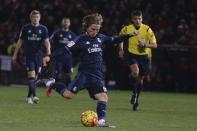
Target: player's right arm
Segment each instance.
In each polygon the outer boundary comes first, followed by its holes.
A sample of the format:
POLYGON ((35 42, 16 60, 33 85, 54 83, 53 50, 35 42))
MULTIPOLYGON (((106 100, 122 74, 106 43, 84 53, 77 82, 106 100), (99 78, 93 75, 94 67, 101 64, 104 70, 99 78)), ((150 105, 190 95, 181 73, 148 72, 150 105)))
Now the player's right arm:
POLYGON ((119 56, 122 60, 124 57, 124 45, 123 47, 124 43, 122 41, 119 45, 119 50, 118 54, 119 52, 119 56))
MULTIPOLYGON (((119 45, 119 50, 118 54, 119 52, 119 56, 122 60, 124 57, 124 43, 122 41, 119 45)), ((125 25, 121 30, 119 34, 120 35, 126 34, 127 30, 127 27, 125 25)))
POLYGON ((16 47, 14 51, 14 53, 12 59, 13 63, 16 63, 18 53, 22 45, 23 40, 19 38, 18 43, 17 41, 16 47))
POLYGON ((18 54, 18 53, 20 50, 22 46, 23 42, 23 40, 24 40, 26 36, 25 31, 25 26, 23 27, 22 28, 20 32, 19 38, 17 42, 16 47, 14 51, 14 53, 12 59, 13 63, 16 63, 17 58, 18 54))

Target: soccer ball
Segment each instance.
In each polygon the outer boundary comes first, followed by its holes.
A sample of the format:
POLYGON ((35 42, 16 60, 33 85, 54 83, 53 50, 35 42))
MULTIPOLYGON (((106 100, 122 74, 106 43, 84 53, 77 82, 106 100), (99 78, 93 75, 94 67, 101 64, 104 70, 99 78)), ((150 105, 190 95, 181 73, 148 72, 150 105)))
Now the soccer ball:
POLYGON ((97 125, 98 119, 97 113, 96 113, 93 111, 89 110, 84 112, 81 114, 80 120, 83 125, 87 127, 92 127, 97 125))

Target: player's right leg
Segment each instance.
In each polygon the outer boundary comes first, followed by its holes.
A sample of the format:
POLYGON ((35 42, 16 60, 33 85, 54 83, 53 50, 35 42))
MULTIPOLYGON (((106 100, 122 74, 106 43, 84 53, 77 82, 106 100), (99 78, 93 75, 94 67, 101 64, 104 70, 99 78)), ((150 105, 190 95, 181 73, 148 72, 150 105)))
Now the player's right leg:
POLYGON ((138 64, 131 64, 130 67, 131 72, 131 76, 132 78, 131 79, 133 87, 133 94, 131 98, 131 104, 133 104, 133 110, 136 111, 138 106, 138 92, 139 88, 138 90, 140 82, 139 75, 139 69, 138 64))
POLYGON ((34 70, 29 71, 27 72, 29 81, 28 84, 29 89, 28 92, 27 99, 26 99, 28 104, 33 104, 34 102, 33 103, 33 98, 36 97, 35 94, 35 88, 36 88, 35 84, 36 78, 36 74, 34 70))

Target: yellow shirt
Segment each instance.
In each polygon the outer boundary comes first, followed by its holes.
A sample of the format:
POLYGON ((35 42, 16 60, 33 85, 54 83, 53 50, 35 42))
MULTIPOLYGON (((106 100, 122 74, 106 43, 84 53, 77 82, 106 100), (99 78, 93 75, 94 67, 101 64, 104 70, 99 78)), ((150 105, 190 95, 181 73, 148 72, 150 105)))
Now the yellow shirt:
POLYGON ((146 50, 148 57, 152 57, 152 52, 151 48, 147 48, 146 50))
MULTIPOLYGON (((139 35, 129 38, 128 43, 129 43, 128 47, 128 51, 133 54, 140 55, 146 55, 148 54, 147 49, 149 48, 141 48, 137 45, 139 44, 138 41, 141 40, 145 40, 147 44, 148 43, 151 44, 156 43, 156 39, 154 34, 152 30, 148 25, 142 24, 139 29, 139 35)), ((120 30, 120 35, 127 34, 129 34, 135 31, 136 29, 133 24, 130 24, 130 25, 123 27, 121 31, 120 30)))

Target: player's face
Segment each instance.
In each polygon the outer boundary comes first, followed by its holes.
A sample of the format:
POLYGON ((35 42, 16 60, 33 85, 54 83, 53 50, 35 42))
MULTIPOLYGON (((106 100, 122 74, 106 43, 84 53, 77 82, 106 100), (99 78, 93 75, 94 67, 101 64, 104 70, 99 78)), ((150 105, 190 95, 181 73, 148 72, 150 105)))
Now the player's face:
POLYGON ((40 14, 34 14, 36 15, 32 15, 30 16, 31 22, 34 26, 35 25, 39 24, 40 18, 40 14))
POLYGON ((63 19, 62 24, 63 28, 65 29, 69 29, 69 28, 71 24, 70 19, 63 19))
POLYGON ((142 20, 142 16, 134 16, 132 17, 132 21, 134 25, 134 26, 139 27, 141 26, 143 18, 142 20))
POLYGON ((95 37, 98 33, 100 31, 101 25, 99 24, 92 24, 87 28, 87 32, 90 37, 95 37))

